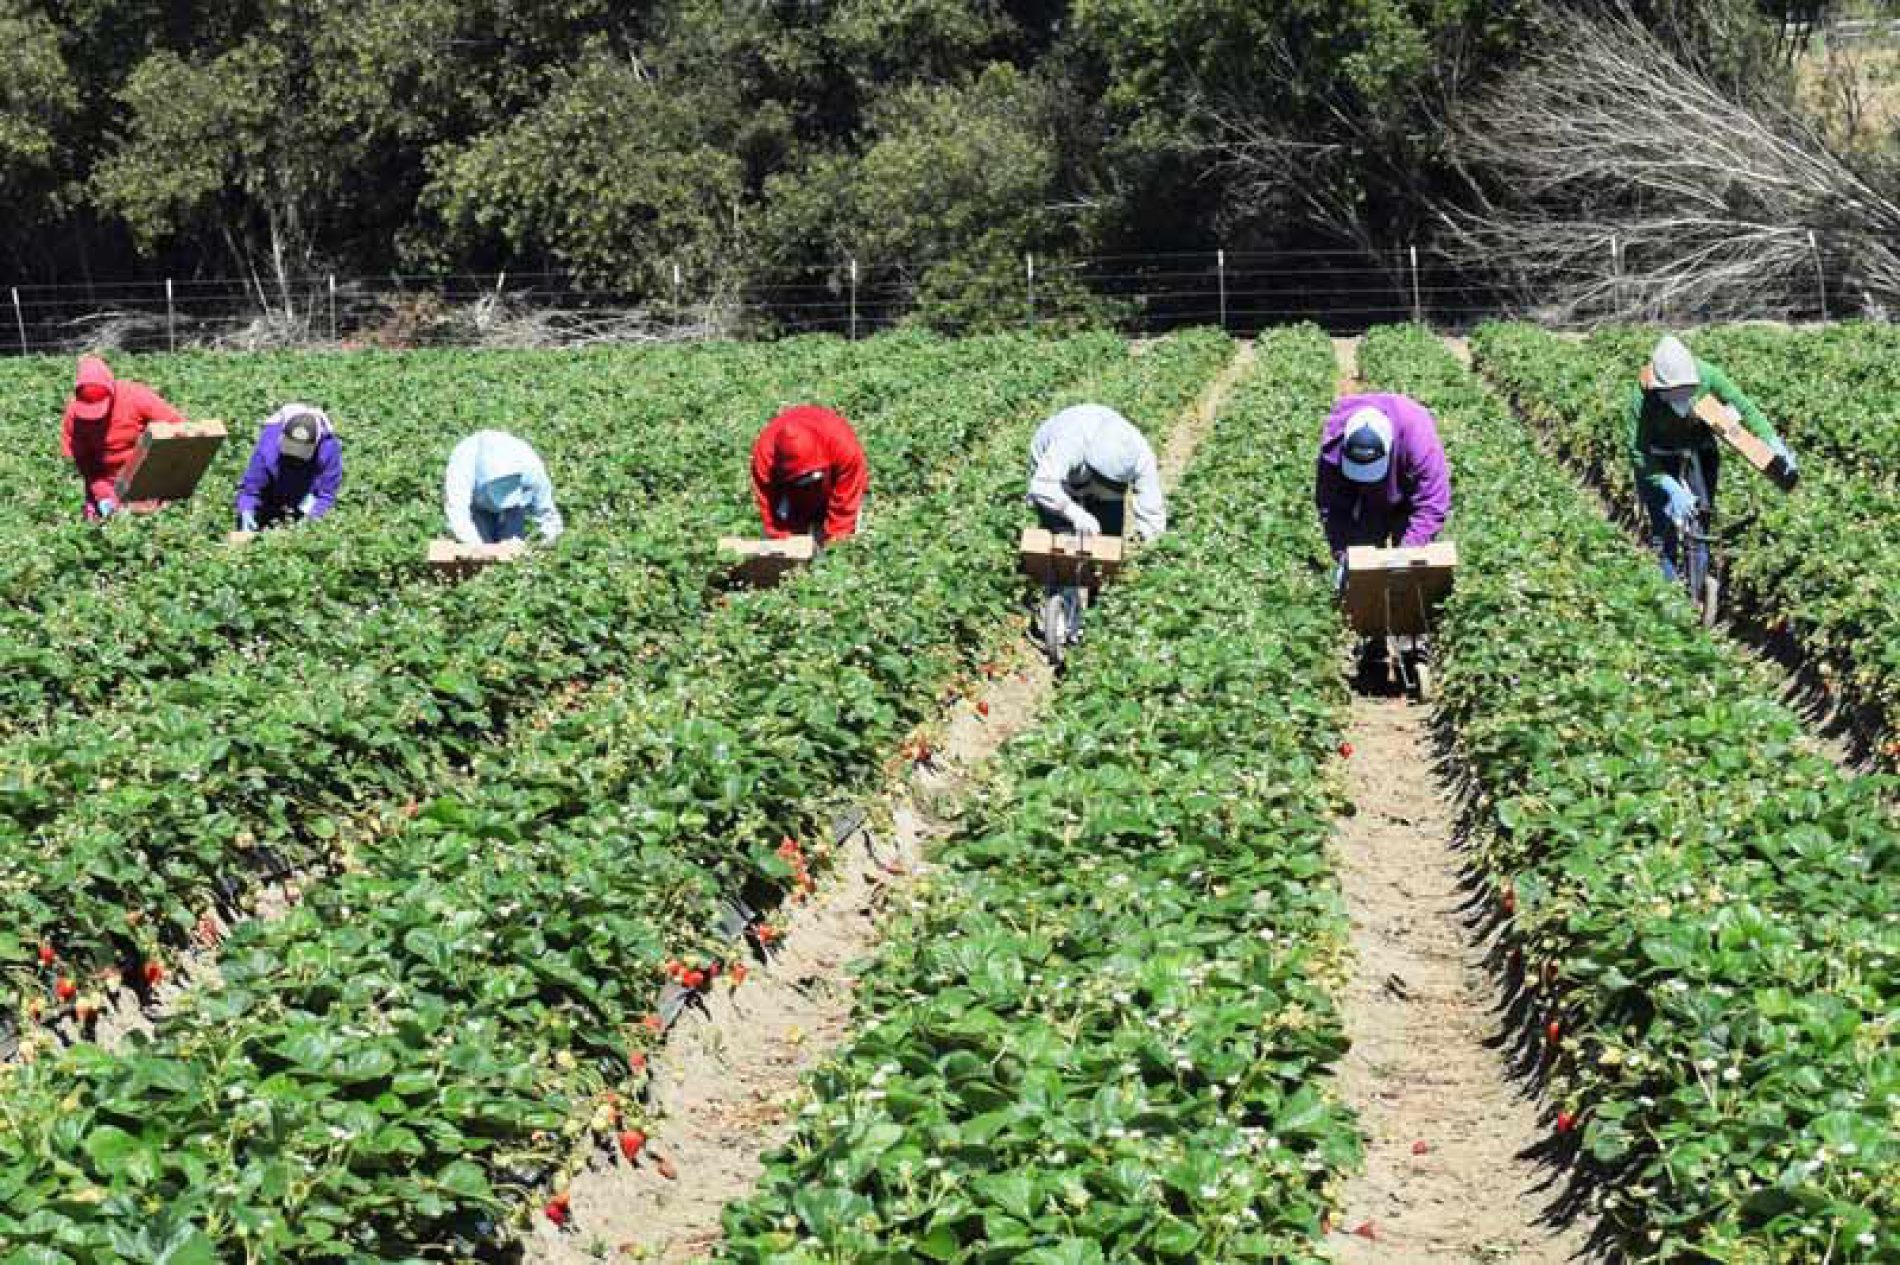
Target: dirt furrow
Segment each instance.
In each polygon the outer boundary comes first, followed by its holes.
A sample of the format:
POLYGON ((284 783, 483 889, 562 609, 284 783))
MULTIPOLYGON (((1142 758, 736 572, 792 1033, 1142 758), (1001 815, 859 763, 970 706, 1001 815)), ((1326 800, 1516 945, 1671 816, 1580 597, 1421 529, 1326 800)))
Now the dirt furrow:
MULTIPOLYGON (((1351 1047, 1341 1066, 1340 1095, 1357 1112, 1366 1145, 1366 1168, 1346 1185, 1344 1215, 1333 1238, 1340 1265, 1398 1261, 1518 1262, 1549 1265, 1581 1258, 1587 1237, 1582 1227, 1553 1227, 1544 1219, 1561 1175, 1524 1157, 1540 1136, 1534 1103, 1511 1082, 1496 1042, 1502 1032, 1498 989, 1460 912, 1464 902, 1451 799, 1433 764, 1428 708, 1397 698, 1358 696, 1353 700, 1346 779, 1354 813, 1342 821, 1334 846, 1350 922, 1356 968, 1342 1009, 1351 1047)), ((1335 339, 1342 393, 1359 388, 1356 341, 1335 339)))
MULTIPOLYGON (((750 1191, 762 1173, 765 1155, 788 1138, 804 1096, 803 1079, 849 1036, 852 1004, 849 966, 876 949, 884 908, 928 871, 929 845, 951 830, 960 805, 983 784, 982 768, 1010 738, 1037 722, 1056 686, 1049 667, 1022 644, 999 678, 954 708, 930 764, 916 767, 871 810, 870 820, 889 824, 876 831, 875 854, 856 838, 809 902, 786 908, 774 921, 785 930, 781 950, 737 990, 714 988, 704 1012, 684 1016, 653 1061, 654 1135, 640 1163, 598 1162, 575 1176, 568 1187, 575 1231, 561 1231, 539 1218, 524 1243, 526 1260, 544 1265, 573 1265, 607 1258, 675 1262, 702 1259, 716 1248, 724 1205, 750 1191), (662 1176, 662 1157, 676 1176, 662 1176)), ((1233 388, 1254 364, 1253 347, 1245 344, 1174 428, 1158 459, 1163 481, 1172 488, 1233 388)))

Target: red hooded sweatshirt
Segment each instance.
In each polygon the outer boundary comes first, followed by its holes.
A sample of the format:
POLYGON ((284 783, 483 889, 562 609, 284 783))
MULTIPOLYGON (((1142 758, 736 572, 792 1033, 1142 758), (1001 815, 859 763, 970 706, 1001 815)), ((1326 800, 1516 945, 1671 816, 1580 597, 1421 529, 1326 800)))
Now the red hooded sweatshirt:
POLYGON ((62 422, 62 453, 74 463, 85 485, 88 514, 99 500, 115 499, 114 480, 132 455, 148 422, 184 422, 185 418, 150 388, 137 382, 116 380, 103 358, 86 355, 79 360, 73 394, 66 406, 62 422))
POLYGON ((856 533, 862 501, 869 484, 864 450, 850 424, 840 415, 820 407, 805 405, 788 409, 772 419, 756 440, 752 457, 752 485, 766 535, 773 539, 808 533, 818 526, 823 539, 836 541, 856 533), (818 471, 823 476, 809 486, 793 486, 794 481, 818 471))

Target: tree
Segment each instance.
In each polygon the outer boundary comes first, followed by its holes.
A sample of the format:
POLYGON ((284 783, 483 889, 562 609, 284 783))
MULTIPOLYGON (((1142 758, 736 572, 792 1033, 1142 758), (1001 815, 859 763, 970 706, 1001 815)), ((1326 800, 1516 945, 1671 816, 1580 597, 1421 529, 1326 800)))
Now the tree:
POLYGON ((68 150, 68 129, 80 110, 80 94, 61 53, 56 25, 13 0, 0 0, 0 204, 7 206, 8 245, 18 251, 31 233, 43 231, 64 208, 63 188, 74 171, 74 156, 68 150))

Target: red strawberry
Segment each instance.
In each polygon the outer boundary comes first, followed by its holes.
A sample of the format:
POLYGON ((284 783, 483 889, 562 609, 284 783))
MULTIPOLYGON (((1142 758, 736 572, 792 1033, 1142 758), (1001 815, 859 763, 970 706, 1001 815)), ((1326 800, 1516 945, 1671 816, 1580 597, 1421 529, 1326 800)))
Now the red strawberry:
POLYGON ((648 1014, 642 1021, 644 1027, 650 1032, 657 1034, 664 1031, 664 1022, 658 1014, 648 1014))
POLYGON ((762 944, 770 944, 779 938, 779 931, 770 924, 760 924, 757 929, 757 937, 762 944))
POLYGON ((1561 1135, 1570 1133, 1574 1129, 1576 1122, 1576 1116, 1568 1110, 1560 1110, 1556 1118, 1556 1132, 1561 1135))
POLYGON ((1352 743, 1348 742, 1343 742, 1338 746, 1339 754, 1344 758, 1351 758, 1354 750, 1352 743))
POLYGON ((620 1132, 617 1140, 621 1154, 630 1163, 635 1161, 646 1142, 646 1134, 637 1130, 629 1130, 620 1132))
POLYGON ((1507 884, 1502 887, 1501 896, 1502 908, 1506 916, 1514 916, 1517 906, 1517 900, 1514 886, 1507 884))
POLYGON ((676 978, 683 972, 684 968, 677 960, 668 958, 664 963, 662 969, 663 974, 669 978, 676 978))
POLYGON ((627 1059, 629 1070, 636 1075, 644 1074, 647 1067, 647 1057, 643 1052, 633 1051, 628 1054, 627 1059))
POLYGON ((687 970, 682 976, 680 981, 683 987, 693 991, 698 991, 703 987, 706 981, 706 976, 704 972, 699 970, 687 970))
POLYGON ((70 978, 60 977, 56 982, 54 991, 57 999, 63 1003, 71 1000, 76 995, 76 985, 70 978))
POLYGON ((1430 1146, 1425 1140, 1421 1139, 1414 1142, 1412 1146, 1412 1154, 1416 1156, 1421 1156, 1430 1152, 1430 1146))
POLYGON ((544 1207, 544 1214, 551 1223, 557 1227, 565 1227, 571 1218, 568 1193, 562 1192, 550 1199, 544 1207))
POLYGON ((733 966, 728 974, 730 983, 734 988, 744 982, 748 973, 748 966, 742 962, 733 966))
POLYGON ((976 705, 976 711, 980 716, 987 717, 990 712, 990 706, 987 701, 979 700, 976 705))
POLYGON ((1561 1042, 1562 1028, 1560 1021, 1553 1019, 1547 1025, 1545 1031, 1546 1040, 1550 1046, 1555 1047, 1561 1042))
POLYGON ((38 947, 38 960, 42 966, 50 966, 55 962, 57 955, 51 943, 41 942, 38 947))
POLYGON ((1378 1237, 1377 1227, 1374 1222, 1367 1220, 1352 1230, 1353 1235, 1363 1238, 1369 1241, 1377 1241, 1378 1237))
POLYGON ((148 960, 143 967, 143 977, 147 986, 155 986, 163 980, 165 973, 162 964, 154 960, 148 960))
POLYGON ((720 975, 722 968, 720 962, 714 960, 706 967, 706 975, 708 980, 715 979, 720 975))

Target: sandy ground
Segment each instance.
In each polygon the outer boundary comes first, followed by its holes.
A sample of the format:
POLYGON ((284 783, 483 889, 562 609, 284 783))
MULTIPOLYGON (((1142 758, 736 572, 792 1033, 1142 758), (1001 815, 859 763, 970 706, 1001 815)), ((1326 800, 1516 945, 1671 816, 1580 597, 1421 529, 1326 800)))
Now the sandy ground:
POLYGON ((1346 1187, 1344 1216, 1334 1240, 1341 1265, 1375 1261, 1566 1262, 1583 1253, 1585 1227, 1556 1230, 1542 1221, 1561 1176, 1519 1156, 1543 1137, 1534 1106, 1508 1078, 1502 1057, 1489 1043, 1499 1035, 1498 990, 1459 912, 1463 901, 1450 805, 1431 765, 1427 710, 1398 699, 1360 697, 1354 701, 1347 775, 1357 814, 1343 821, 1335 845, 1358 964, 1343 1009, 1352 1047, 1341 1069, 1340 1094, 1359 1114, 1367 1143, 1367 1168, 1346 1187), (1370 1238, 1352 1234, 1369 1223, 1370 1238))
MULTIPOLYGON (((1463 902, 1451 804, 1432 764, 1428 709, 1397 698, 1355 697, 1346 774, 1355 813, 1342 821, 1334 846, 1351 925, 1356 967, 1343 1007, 1351 1047, 1341 1067, 1340 1095, 1358 1114, 1367 1143, 1366 1169, 1347 1184, 1344 1214, 1332 1239, 1340 1265, 1379 1261, 1562 1262, 1581 1256, 1587 1235, 1582 1227, 1557 1230, 1542 1221, 1562 1176, 1519 1157, 1542 1137, 1533 1103, 1509 1080, 1501 1055, 1490 1043, 1500 1035, 1499 993, 1459 912, 1463 902)), ((1334 340, 1342 393, 1359 388, 1356 340, 1334 340)))
MULTIPOLYGON (((810 900, 774 918, 786 930, 781 951, 737 990, 714 989, 705 1013, 684 1015, 653 1062, 654 1088, 647 1154, 635 1165, 601 1152, 568 1186, 573 1223, 565 1232, 538 1217, 523 1244, 526 1261, 561 1265, 605 1259, 678 1262, 704 1258, 719 1241, 722 1208, 755 1186, 767 1153, 789 1137, 795 1113, 806 1098, 802 1080, 847 1038, 851 1021, 850 965, 875 951, 885 904, 927 870, 930 845, 950 831, 958 809, 981 785, 983 767, 1008 739, 1035 723, 1055 687, 1052 673, 1024 644, 1000 676, 954 707, 931 763, 915 767, 870 810, 870 821, 891 823, 878 833, 874 857, 857 839, 810 900), (667 1161, 673 1176, 662 1176, 660 1159, 667 1161)), ((1171 486, 1183 471, 1226 397, 1255 360, 1252 345, 1245 344, 1174 429, 1159 459, 1163 480, 1171 486)))

